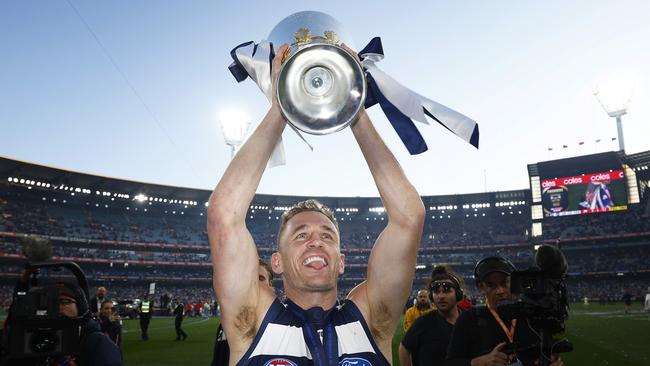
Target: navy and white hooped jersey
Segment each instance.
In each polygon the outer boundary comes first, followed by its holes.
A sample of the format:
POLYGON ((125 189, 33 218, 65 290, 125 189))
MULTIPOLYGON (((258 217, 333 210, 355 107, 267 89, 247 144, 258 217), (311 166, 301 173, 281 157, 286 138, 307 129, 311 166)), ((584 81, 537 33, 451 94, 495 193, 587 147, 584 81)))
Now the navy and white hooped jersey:
MULTIPOLYGON (((238 362, 236 366, 310 366, 314 364, 312 355, 304 338, 302 321, 288 309, 287 305, 275 299, 268 311, 257 334, 248 350, 238 362)), ((338 343, 338 366, 371 366, 390 365, 379 349, 372 337, 369 329, 358 307, 350 300, 345 300, 332 309, 332 319, 338 343)))

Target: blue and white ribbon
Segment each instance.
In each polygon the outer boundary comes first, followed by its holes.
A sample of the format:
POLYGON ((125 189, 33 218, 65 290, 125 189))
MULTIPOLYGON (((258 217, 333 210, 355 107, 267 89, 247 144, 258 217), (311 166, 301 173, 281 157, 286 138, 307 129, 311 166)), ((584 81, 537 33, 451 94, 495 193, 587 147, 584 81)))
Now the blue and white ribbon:
MULTIPOLYGON (((405 87, 380 69, 376 64, 384 58, 383 48, 379 37, 375 37, 370 42, 359 54, 363 66, 368 80, 368 89, 365 105, 366 109, 378 103, 411 155, 427 152, 428 146, 412 120, 429 125, 426 115, 453 133, 477 148, 479 143, 479 132, 478 123, 466 116, 432 100, 426 98, 405 87)), ((274 56, 273 45, 265 40, 257 44, 250 42, 244 43, 236 47, 230 52, 234 61, 228 68, 239 83, 249 77, 257 84, 270 102, 271 98, 271 62, 274 56)), ((281 138, 277 144, 268 166, 284 165, 286 161, 281 138)), ((302 139, 306 141, 298 131, 294 129, 302 139)))

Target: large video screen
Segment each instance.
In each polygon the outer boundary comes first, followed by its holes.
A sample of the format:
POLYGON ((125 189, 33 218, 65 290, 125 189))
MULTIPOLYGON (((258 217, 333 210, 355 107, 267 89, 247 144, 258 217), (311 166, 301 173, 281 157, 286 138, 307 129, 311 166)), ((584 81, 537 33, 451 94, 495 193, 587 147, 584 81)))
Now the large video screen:
POLYGON ((624 170, 609 170, 607 171, 548 179, 544 179, 540 181, 542 192, 542 203, 545 217, 595 213, 628 209, 624 170))

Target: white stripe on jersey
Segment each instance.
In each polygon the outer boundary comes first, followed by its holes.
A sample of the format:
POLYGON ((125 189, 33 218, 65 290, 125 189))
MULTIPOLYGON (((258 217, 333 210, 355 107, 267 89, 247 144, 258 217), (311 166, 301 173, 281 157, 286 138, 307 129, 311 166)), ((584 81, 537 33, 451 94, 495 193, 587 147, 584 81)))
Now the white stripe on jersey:
POLYGON ((265 329, 263 334, 249 358, 261 355, 277 355, 312 358, 311 354, 303 337, 302 328, 279 324, 269 323, 265 329))
MULTIPOLYGON (((260 355, 280 355, 298 357, 305 357, 312 360, 312 356, 303 337, 302 328, 300 327, 269 323, 255 348, 249 357, 250 358, 260 355)), ((364 352, 375 353, 360 321, 356 321, 347 324, 335 326, 338 340, 338 356, 362 353, 364 352)))
POLYGON ((355 321, 347 324, 336 326, 335 327, 338 339, 338 346, 339 356, 346 354, 356 354, 365 352, 372 353, 376 353, 371 344, 360 321, 355 321))

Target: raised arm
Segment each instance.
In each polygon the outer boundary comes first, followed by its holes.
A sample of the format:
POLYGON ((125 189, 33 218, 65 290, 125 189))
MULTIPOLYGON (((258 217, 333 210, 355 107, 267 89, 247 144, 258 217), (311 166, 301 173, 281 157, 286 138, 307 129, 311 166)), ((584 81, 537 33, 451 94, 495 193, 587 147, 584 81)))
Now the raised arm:
POLYGON ((393 155, 384 143, 373 126, 367 114, 364 110, 352 129, 374 179, 384 205, 388 219, 387 225, 377 239, 369 257, 367 280, 352 291, 350 297, 362 311, 379 346, 384 354, 390 356, 392 336, 404 305, 411 288, 414 274, 417 254, 422 233, 425 212, 420 196, 410 183, 393 155))
MULTIPOLYGON (((255 131, 234 157, 211 195, 208 206, 208 231, 213 267, 213 285, 222 310, 222 321, 229 339, 239 332, 243 337, 252 331, 251 327, 258 323, 259 312, 267 310, 260 308, 269 305, 273 298, 273 294, 261 291, 258 282, 258 256, 256 247, 252 237, 245 224, 246 215, 270 156, 285 127, 285 122, 274 97, 271 108, 255 131)), ((281 63, 281 56, 286 49, 286 45, 278 50, 278 55, 272 62, 273 75, 272 80, 276 80, 281 63)))

